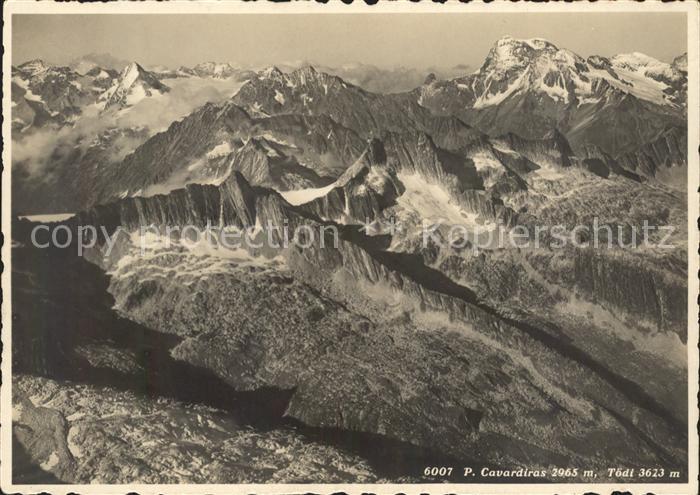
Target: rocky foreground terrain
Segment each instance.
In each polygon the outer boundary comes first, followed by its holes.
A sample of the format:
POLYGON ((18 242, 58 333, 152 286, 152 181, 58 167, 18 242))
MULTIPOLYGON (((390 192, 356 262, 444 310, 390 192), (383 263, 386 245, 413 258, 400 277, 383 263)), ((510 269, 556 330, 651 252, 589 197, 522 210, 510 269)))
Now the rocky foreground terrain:
MULTIPOLYGON (((602 482, 609 467, 662 468, 687 478, 687 236, 685 95, 682 58, 668 65, 638 55, 584 60, 543 40, 499 40, 478 73, 449 81, 430 79, 414 92, 375 94, 311 67, 285 73, 275 67, 253 74, 230 99, 205 104, 158 132, 144 131, 136 148, 108 166, 98 160, 56 161, 57 185, 77 169, 88 190, 57 200, 78 212, 62 225, 102 228, 98 241, 77 258, 75 243, 65 250, 32 248, 29 219, 13 223, 13 329, 15 478, 67 482, 316 482, 422 480, 425 466, 453 465, 457 482, 463 466, 542 470, 571 466, 595 470, 602 482), (538 247, 481 241, 493 233, 523 227, 529 234, 556 226, 577 242, 553 247, 551 229, 538 247), (231 246, 166 230, 209 226, 256 242, 231 246), (317 233, 309 242, 284 245, 280 227, 317 233), (621 142, 606 130, 631 119, 642 123, 621 142), (644 225, 671 227, 653 231, 646 244, 638 235, 644 225), (596 225, 602 247, 591 247, 596 225), (537 116, 534 126, 517 117, 537 116), (433 233, 423 242, 425 224, 433 233)), ((128 91, 112 91, 117 105, 133 112, 128 91)), ((132 66, 135 88, 152 80, 132 66)))

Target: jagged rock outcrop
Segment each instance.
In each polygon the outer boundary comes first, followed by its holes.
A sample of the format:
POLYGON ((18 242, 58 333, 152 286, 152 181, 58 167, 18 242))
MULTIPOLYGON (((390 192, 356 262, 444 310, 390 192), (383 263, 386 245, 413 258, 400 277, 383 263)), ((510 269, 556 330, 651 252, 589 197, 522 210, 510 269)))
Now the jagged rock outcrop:
POLYGON ((375 138, 369 142, 366 150, 354 164, 334 183, 333 187, 328 193, 317 199, 305 204, 302 208, 311 212, 320 218, 340 221, 342 223, 361 223, 374 221, 382 211, 392 205, 398 196, 403 192, 401 184, 396 175, 395 170, 387 166, 387 156, 383 143, 375 138))
POLYGON ((580 149, 577 156, 578 160, 578 164, 587 170, 603 178, 608 178, 611 173, 617 174, 639 182, 643 179, 637 174, 621 166, 619 162, 610 155, 595 145, 586 145, 580 149))
POLYGON ((119 226, 131 231, 143 226, 178 226, 191 225, 196 227, 217 226, 253 227, 258 221, 262 225, 266 225, 268 221, 275 225, 282 225, 283 221, 277 212, 282 204, 286 203, 280 195, 269 189, 255 188, 249 184, 240 172, 235 171, 218 186, 210 185, 191 184, 165 195, 161 194, 148 197, 135 197, 104 205, 99 205, 77 215, 70 222, 75 225, 105 225, 110 231, 119 226))
POLYGON ((435 184, 445 189, 454 203, 467 211, 510 225, 515 219, 515 212, 503 205, 502 201, 483 190, 483 184, 471 161, 459 155, 437 147, 428 135, 421 133, 386 133, 382 140, 376 139, 371 140, 364 154, 333 186, 325 195, 303 206, 322 218, 348 223, 367 223, 378 219, 383 211, 392 206, 405 189, 398 175, 405 174, 419 177, 428 184, 435 184))

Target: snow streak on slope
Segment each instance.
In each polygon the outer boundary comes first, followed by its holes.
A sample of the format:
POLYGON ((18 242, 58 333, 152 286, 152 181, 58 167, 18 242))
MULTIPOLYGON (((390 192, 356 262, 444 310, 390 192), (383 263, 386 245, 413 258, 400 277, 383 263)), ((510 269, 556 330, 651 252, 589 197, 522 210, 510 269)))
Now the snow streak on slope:
MULTIPOLYGON (((197 239, 189 240, 184 238, 178 239, 150 232, 140 233, 136 231, 131 234, 130 254, 123 256, 109 274, 114 277, 122 279, 137 275, 141 280, 178 278, 185 285, 219 274, 226 274, 237 270, 253 268, 257 270, 279 270, 285 267, 285 260, 279 256, 273 258, 253 255, 242 247, 221 245, 215 233, 208 239, 203 236, 197 239)), ((235 238, 233 228, 229 228, 231 234, 226 241, 234 244, 235 238)), ((245 234, 238 231, 239 239, 245 234)))
POLYGON ((293 205, 301 205, 310 202, 327 194, 336 187, 337 183, 333 183, 327 186, 319 188, 311 188, 287 191, 281 191, 280 193, 286 201, 293 205))

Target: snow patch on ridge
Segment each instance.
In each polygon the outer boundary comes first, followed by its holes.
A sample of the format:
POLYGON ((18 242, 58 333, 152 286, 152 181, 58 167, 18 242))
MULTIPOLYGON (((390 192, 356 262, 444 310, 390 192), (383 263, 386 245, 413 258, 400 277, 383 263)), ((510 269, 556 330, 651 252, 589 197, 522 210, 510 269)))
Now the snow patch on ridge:
POLYGON ((187 286, 199 280, 205 280, 211 276, 221 274, 230 274, 242 269, 247 271, 251 268, 261 271, 280 270, 286 266, 286 261, 279 255, 272 257, 253 254, 235 242, 241 241, 252 233, 232 227, 223 229, 229 234, 226 238, 227 245, 221 244, 215 230, 208 236, 203 233, 194 239, 179 238, 175 235, 170 237, 157 233, 148 231, 141 234, 138 230, 131 233, 130 238, 131 245, 128 253, 121 257, 107 274, 118 279, 137 277, 141 281, 163 279, 170 280, 174 278, 181 279, 183 284, 187 286))
POLYGON ((45 223, 55 223, 62 222, 71 218, 76 215, 74 213, 55 213, 51 214, 41 214, 33 215, 19 216, 20 219, 24 219, 28 220, 32 222, 45 223))
POLYGON ((225 141, 218 145, 213 148, 206 154, 207 158, 215 158, 227 155, 233 151, 229 142, 225 141))
POLYGON ((474 103, 473 108, 477 109, 500 104, 502 102, 508 97, 518 91, 521 87, 527 71, 523 71, 521 75, 502 92, 489 95, 490 82, 486 90, 474 103))
POLYGON ((427 221, 433 223, 463 224, 475 221, 476 215, 467 213, 452 201, 449 192, 439 185, 427 183, 421 175, 413 173, 398 172, 398 177, 404 186, 406 191, 397 199, 398 207, 408 213, 416 214, 427 221))
POLYGON ((296 190, 280 192, 283 198, 289 203, 293 205, 300 205, 308 203, 316 199, 326 195, 338 185, 335 182, 327 186, 319 188, 311 188, 296 190))

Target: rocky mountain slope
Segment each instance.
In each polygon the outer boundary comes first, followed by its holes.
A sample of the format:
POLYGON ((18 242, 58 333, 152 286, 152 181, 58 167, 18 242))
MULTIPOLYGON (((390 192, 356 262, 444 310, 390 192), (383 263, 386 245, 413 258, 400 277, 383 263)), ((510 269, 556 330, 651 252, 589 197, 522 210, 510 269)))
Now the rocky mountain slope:
MULTIPOLYGON (((552 460, 586 462, 601 469, 609 463, 679 465, 684 455, 685 402, 675 399, 685 383, 685 369, 675 356, 683 349, 678 323, 684 321, 684 306, 656 315, 647 307, 649 324, 613 316, 602 308, 619 308, 632 314, 647 305, 648 297, 669 302, 683 291, 680 271, 676 280, 666 270, 644 274, 621 249, 602 253, 591 266, 586 249, 553 258, 514 250, 496 251, 477 256, 438 248, 436 257, 422 251, 386 250, 380 238, 369 237, 353 227, 327 223, 308 207, 291 205, 273 190, 252 186, 237 172, 218 185, 191 185, 164 195, 130 198, 80 214, 73 222, 124 229, 110 255, 101 249, 89 257, 109 274, 109 289, 120 312, 141 325, 182 339, 171 352, 177 359, 208 370, 238 391, 275 387, 293 391, 284 414, 309 426, 376 433, 427 449, 441 449, 457 459, 477 457, 477 461, 546 468, 552 460), (177 236, 169 246, 157 231, 150 234, 142 256, 133 233, 142 226, 218 225, 236 230, 268 225, 335 227, 340 231, 340 244, 321 247, 319 238, 307 247, 276 248, 273 241, 258 249, 192 244, 177 236), (545 286, 542 298, 511 299, 501 291, 510 289, 528 291, 533 282, 545 286), (513 263, 512 282, 498 278, 504 257, 513 263), (610 279, 591 281, 594 291, 586 293, 584 271, 595 277, 608 272, 610 279), (582 318, 587 310, 606 318, 587 322, 582 318), (623 362, 609 349, 630 348, 623 362), (657 352, 644 339, 668 342, 657 352), (628 291, 628 285, 639 287, 641 282, 650 291, 628 291), (568 269, 561 263, 567 259, 582 260, 568 269), (601 272, 596 267, 602 262, 614 267, 601 272), (625 284, 622 293, 614 284, 625 284)), ((364 186, 380 183, 369 176, 385 170, 384 204, 376 203, 379 210, 398 207, 411 185, 387 161, 388 152, 375 141, 328 196, 341 187, 359 198, 364 186)), ((654 253, 642 251, 640 262, 650 271, 654 253)), ((639 183, 622 177, 614 181, 623 190, 639 183)), ((594 183, 601 177, 575 168, 594 183)), ((271 240, 283 240, 273 231, 271 240)))

